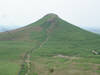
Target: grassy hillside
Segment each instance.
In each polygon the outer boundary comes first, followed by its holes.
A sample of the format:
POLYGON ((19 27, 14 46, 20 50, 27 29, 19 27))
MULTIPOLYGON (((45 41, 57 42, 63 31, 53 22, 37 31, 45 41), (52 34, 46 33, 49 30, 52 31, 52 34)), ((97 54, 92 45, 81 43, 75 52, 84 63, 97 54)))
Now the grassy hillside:
POLYGON ((67 75, 65 74, 72 75, 94 75, 99 75, 100 73, 100 62, 99 58, 100 58, 99 54, 97 55, 96 56, 93 52, 94 49, 98 54, 100 51, 100 35, 95 34, 84 30, 69 23, 59 18, 57 15, 53 14, 49 14, 45 16, 38 21, 27 26, 19 29, 7 32, 0 33, 0 74, 3 75, 26 75, 24 74, 31 75, 67 75), (11 69, 8 68, 11 67, 11 69))

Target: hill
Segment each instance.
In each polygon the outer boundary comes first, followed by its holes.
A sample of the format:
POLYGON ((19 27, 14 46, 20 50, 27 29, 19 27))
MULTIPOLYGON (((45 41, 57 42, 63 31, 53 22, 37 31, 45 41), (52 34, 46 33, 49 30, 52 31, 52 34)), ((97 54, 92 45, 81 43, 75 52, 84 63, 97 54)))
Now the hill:
POLYGON ((2 69, 3 68, 0 69, 2 75, 17 75, 17 73, 20 75, 47 75, 53 72, 53 75, 67 75, 65 74, 74 75, 82 75, 86 74, 87 75, 91 75, 91 73, 98 75, 100 74, 99 67, 100 60, 98 59, 100 56, 99 57, 100 47, 100 35, 95 34, 82 29, 71 24, 65 21, 60 18, 55 14, 48 14, 36 22, 29 25, 25 27, 11 31, 7 32, 0 33, 0 48, 1 46, 0 53, 1 54, 0 57, 2 62, 0 62, 2 64, 3 62, 3 66, 4 70, 8 70, 7 67, 11 65, 12 65, 11 69, 15 70, 13 71, 9 71, 5 73, 2 69), (4 66, 6 63, 5 61, 9 62, 10 65, 4 66), (92 51, 95 51, 99 54, 95 55, 95 53, 92 51), (91 64, 95 65, 92 68, 91 64), (65 66, 64 68, 64 65, 67 65, 67 67, 65 66), (89 72, 89 73, 86 71, 87 69, 89 72), (83 68, 80 67, 82 66, 83 68), (94 71, 95 68, 95 73, 94 71))
MULTIPOLYGON (((49 40, 48 41, 44 46, 45 48, 45 46, 49 48, 48 46, 52 46, 53 47, 57 46, 58 52, 60 48, 64 50, 64 54, 66 54, 65 50, 66 51, 70 51, 74 49, 75 50, 73 54, 77 55, 79 52, 83 54, 85 51, 91 54, 91 50, 96 50, 100 48, 99 46, 100 42, 100 36, 98 35, 87 31, 73 25, 59 18, 57 15, 53 14, 48 14, 38 21, 27 26, 19 29, 3 33, 1 33, 0 40, 4 40, 8 41, 6 40, 17 41, 29 41, 27 42, 38 41, 40 44, 47 36, 47 32, 49 36, 48 35, 49 40)), ((71 55, 70 53, 67 54, 71 55)), ((62 53, 62 50, 61 51, 62 53)))

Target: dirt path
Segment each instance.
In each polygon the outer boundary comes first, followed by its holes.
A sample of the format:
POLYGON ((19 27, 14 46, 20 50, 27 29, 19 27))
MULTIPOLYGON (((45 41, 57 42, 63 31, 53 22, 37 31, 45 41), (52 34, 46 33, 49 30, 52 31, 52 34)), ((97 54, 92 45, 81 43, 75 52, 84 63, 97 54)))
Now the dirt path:
POLYGON ((25 53, 23 60, 23 63, 20 71, 18 75, 29 75, 31 70, 31 59, 30 61, 31 57, 30 54, 35 50, 39 48, 43 47, 44 44, 48 41, 49 37, 49 33, 51 33, 53 29, 54 27, 55 29, 55 24, 56 26, 55 22, 51 21, 51 26, 47 29, 46 30, 46 34, 47 36, 43 42, 39 45, 37 46, 39 47, 34 48, 29 51, 25 53), (20 72, 24 72, 23 71, 24 68, 25 70, 24 74, 20 72))
POLYGON ((31 58, 30 54, 36 49, 41 48, 48 40, 49 37, 48 28, 46 32, 47 37, 46 38, 38 47, 34 49, 34 48, 31 50, 25 53, 23 60, 23 63, 20 71, 18 75, 22 75, 21 71, 23 71, 24 68, 26 70, 24 74, 23 75, 29 75, 31 70, 31 62, 30 58, 31 58), (27 68, 24 67, 26 66, 27 68), (25 63, 26 65, 24 65, 25 63))
POLYGON ((26 59, 25 62, 27 66, 27 71, 25 75, 29 75, 31 67, 31 66, 30 62, 31 63, 30 59, 30 55, 28 54, 26 59))

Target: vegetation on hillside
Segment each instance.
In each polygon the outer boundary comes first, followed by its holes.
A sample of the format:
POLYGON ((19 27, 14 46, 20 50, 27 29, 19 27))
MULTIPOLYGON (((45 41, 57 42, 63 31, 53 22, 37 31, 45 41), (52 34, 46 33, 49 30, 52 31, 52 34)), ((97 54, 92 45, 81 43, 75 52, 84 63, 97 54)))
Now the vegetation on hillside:
POLYGON ((99 54, 97 55, 94 54, 93 51, 94 50, 99 53, 100 51, 100 35, 95 34, 82 29, 71 24, 59 18, 57 15, 53 14, 49 14, 45 16, 38 21, 27 26, 22 28, 7 32, 0 33, 0 75, 43 75, 66 75, 66 74, 71 75, 99 75, 100 73, 100 62, 99 58, 100 58, 99 54), (10 67, 11 69, 8 68, 10 67))

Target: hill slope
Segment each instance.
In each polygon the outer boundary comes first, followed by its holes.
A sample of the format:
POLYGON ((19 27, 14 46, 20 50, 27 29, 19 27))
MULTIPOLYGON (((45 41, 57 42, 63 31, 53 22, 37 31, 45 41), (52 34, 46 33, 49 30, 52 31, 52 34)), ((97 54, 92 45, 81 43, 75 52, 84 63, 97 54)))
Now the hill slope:
MULTIPOLYGON (((98 52, 100 51, 100 36, 96 34, 86 31, 67 22, 59 18, 57 15, 53 14, 49 14, 45 16, 38 21, 27 26, 19 29, 7 32, 0 33, 0 48, 1 46, 0 53, 1 53, 0 58, 2 58, 0 63, 2 63, 6 61, 10 63, 11 64, 15 64, 17 65, 12 65, 12 70, 14 67, 15 71, 11 72, 9 69, 9 71, 5 73, 1 67, 1 74, 4 75, 17 75, 17 73, 20 75, 35 75, 39 74, 44 75, 48 75, 48 71, 46 70, 50 69, 55 66, 57 68, 62 68, 60 67, 64 68, 64 70, 68 69, 63 67, 65 66, 60 63, 65 63, 66 65, 68 65, 66 62, 70 59, 69 63, 70 63, 69 68, 72 70, 76 70, 76 69, 78 70, 73 72, 75 72, 75 74, 70 74, 70 73, 66 71, 62 71, 62 69, 60 73, 59 69, 57 70, 57 74, 55 71, 54 74, 55 75, 65 75, 68 73, 69 75, 73 75, 78 74, 76 75, 82 75, 86 74, 87 75, 91 75, 91 73, 88 73, 84 72, 84 69, 80 70, 77 66, 73 65, 72 59, 75 63, 83 61, 87 64, 91 62, 92 63, 95 65, 95 64, 100 63, 99 59, 99 55, 94 55, 92 51, 95 50, 98 52), (72 64, 74 67, 74 68, 70 65, 72 64), (96 62, 93 61, 95 58, 96 62), (84 74, 79 74, 82 72, 84 74), (86 57, 87 57, 87 59, 83 58, 86 57), (58 65, 57 67, 56 62, 58 65), (78 72, 80 73, 77 74, 77 72, 78 72), (53 58, 56 57, 58 58, 53 58), (60 59, 59 57, 60 55, 60 59), (87 61, 88 59, 88 63, 87 61), (58 61, 59 63, 57 63, 58 61), (62 57, 64 58, 61 58, 62 57), (76 58, 73 58, 74 57, 76 58), (9 73, 10 72, 12 73, 9 73), (62 73, 63 72, 65 73, 62 73)), ((7 70, 7 67, 9 66, 3 66, 4 70, 7 70)), ((88 69, 92 72, 93 71, 91 70, 95 68, 88 69)), ((98 73, 95 75, 99 75, 98 73)), ((81 62, 80 65, 82 65, 81 62)), ((4 65, 7 63, 3 64, 4 65)), ((95 67, 97 67, 96 65, 95 67)), ((85 66, 84 68, 86 68, 85 66)))
MULTIPOLYGON (((43 18, 36 22, 31 24, 30 25, 23 28, 18 29, 13 31, 2 33, 0 34, 1 36, 0 35, 0 40, 4 40, 19 41, 17 40, 22 41, 30 41, 28 42, 36 41, 40 43, 41 42, 47 37, 46 33, 50 34, 49 35, 48 39, 49 38, 48 42, 44 45, 43 50, 47 49, 49 50, 50 48, 50 52, 52 49, 54 53, 56 48, 58 51, 59 52, 70 55, 72 54, 76 54, 74 55, 81 53, 84 55, 84 52, 89 53, 91 54, 91 50, 96 50, 100 48, 99 46, 100 42, 100 36, 96 34, 86 31, 75 26, 59 18, 57 15, 53 14, 49 14, 45 16, 43 18), (69 53, 70 51, 71 53, 71 54, 69 53)), ((44 50, 43 53, 45 52, 44 50)), ((57 51, 56 52, 57 54, 57 51)))

